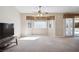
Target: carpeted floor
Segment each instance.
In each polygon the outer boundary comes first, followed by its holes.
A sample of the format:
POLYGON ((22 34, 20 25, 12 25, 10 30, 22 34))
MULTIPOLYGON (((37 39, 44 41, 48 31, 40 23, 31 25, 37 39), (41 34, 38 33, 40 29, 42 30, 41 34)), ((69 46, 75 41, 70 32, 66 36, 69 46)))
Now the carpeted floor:
POLYGON ((5 50, 4 52, 78 52, 79 50, 79 38, 78 37, 72 38, 55 38, 47 36, 32 36, 28 37, 23 37, 19 39, 18 38, 18 42, 19 44, 11 48, 5 50))

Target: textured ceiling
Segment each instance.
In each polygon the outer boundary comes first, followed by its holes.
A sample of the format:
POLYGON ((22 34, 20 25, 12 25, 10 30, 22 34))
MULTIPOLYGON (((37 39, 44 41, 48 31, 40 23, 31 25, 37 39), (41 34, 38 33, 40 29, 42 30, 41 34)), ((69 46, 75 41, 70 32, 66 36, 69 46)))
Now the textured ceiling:
MULTIPOLYGON (((42 8, 41 8, 43 12, 54 13, 79 13, 79 6, 42 6, 42 8)), ((38 10, 38 6, 16 6, 16 9, 21 13, 31 13, 39 11, 38 10)))

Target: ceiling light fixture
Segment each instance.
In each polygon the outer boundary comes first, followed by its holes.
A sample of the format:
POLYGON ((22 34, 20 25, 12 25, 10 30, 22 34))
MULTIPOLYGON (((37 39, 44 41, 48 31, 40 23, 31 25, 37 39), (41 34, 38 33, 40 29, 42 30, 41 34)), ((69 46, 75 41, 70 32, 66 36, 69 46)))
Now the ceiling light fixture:
POLYGON ((42 10, 42 6, 39 6, 38 15, 39 16, 43 16, 43 14, 48 14, 48 12, 43 13, 42 10))

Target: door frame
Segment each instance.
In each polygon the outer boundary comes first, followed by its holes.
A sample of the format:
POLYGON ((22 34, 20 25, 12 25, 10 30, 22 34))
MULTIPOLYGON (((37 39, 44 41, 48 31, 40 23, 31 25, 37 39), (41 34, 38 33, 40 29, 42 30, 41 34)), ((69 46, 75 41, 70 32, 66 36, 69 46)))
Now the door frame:
POLYGON ((72 31, 72 35, 71 36, 67 36, 66 33, 66 18, 64 23, 65 24, 65 28, 64 26, 65 30, 65 37, 74 37, 74 26, 75 26, 74 22, 74 18, 72 18, 72 23, 73 21, 72 25, 73 25, 72 29, 73 27, 72 31))

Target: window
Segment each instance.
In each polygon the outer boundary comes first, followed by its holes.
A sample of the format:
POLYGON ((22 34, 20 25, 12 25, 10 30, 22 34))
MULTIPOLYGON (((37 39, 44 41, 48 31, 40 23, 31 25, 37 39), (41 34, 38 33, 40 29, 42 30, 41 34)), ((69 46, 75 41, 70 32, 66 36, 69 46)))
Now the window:
POLYGON ((32 28, 32 23, 30 22, 28 22, 28 28, 32 28))
POLYGON ((47 22, 43 21, 35 21, 34 24, 34 28, 47 28, 47 22))

